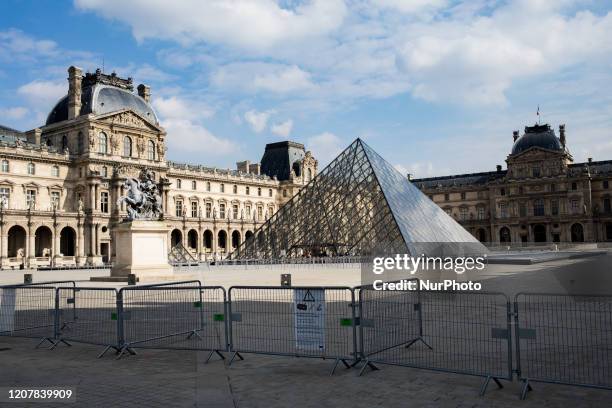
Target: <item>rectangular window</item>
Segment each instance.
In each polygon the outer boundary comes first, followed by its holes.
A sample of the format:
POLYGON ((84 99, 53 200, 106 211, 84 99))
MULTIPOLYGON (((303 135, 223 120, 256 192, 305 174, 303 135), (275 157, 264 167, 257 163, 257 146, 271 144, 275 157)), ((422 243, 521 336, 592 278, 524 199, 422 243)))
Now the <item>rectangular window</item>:
POLYGON ((545 214, 544 205, 544 201, 540 199, 534 201, 533 208, 534 212, 534 216, 544 216, 545 214))
POLYGON ((571 208, 572 214, 578 214, 579 212, 579 200, 573 199, 575 200, 571 200, 571 208))
POLYGON ((36 205, 36 190, 27 190, 26 195, 26 202, 27 208, 34 209, 35 209, 36 205))
POLYGON ((603 183, 603 187, 604 189, 608 189, 609 187, 609 182, 608 180, 604 180, 603 183))
POLYGON ((465 192, 461 192, 461 199, 464 200, 466 199, 466 194, 465 192))
POLYGON ((273 190, 271 189, 269 189, 269 197, 272 197, 273 195, 273 190))
POLYGON ((250 194, 250 190, 249 186, 246 186, 245 192, 247 196, 248 195, 250 194))
POLYGON ((183 201, 181 200, 177 200, 175 206, 175 214, 177 217, 181 217, 183 214, 183 201))
POLYGON ((191 204, 191 217, 195 218, 198 217, 198 202, 196 201, 192 201, 191 204))
POLYGON ((106 213, 110 212, 109 211, 109 193, 107 192, 101 192, 100 204, 101 212, 106 213))
POLYGON ((7 208, 9 207, 10 199, 10 188, 6 187, 0 187, 0 204, 3 208, 7 208))
POLYGON ((559 214, 559 204, 558 200, 551 200, 551 213, 554 217, 555 216, 559 214))
POLYGON ((258 188, 258 196, 261 196, 261 188, 258 188))
POLYGON ((503 218, 507 218, 508 216, 508 211, 507 206, 505 203, 501 203, 499 206, 500 210, 500 217, 503 218))
POLYGON ((238 193, 238 189, 237 185, 233 185, 233 194, 237 194, 238 193))
POLYGON ((212 216, 212 203, 208 202, 205 204, 206 218, 211 218, 212 216))
POLYGON ((445 195, 444 193, 444 199, 445 201, 449 201, 450 196, 449 195, 447 192, 445 195))
POLYGON ((604 213, 609 214, 612 210, 611 206, 611 202, 610 198, 605 198, 603 201, 603 203, 604 213))
POLYGON ((212 183, 208 182, 206 184, 206 191, 209 192, 211 191, 211 184, 212 183))
POLYGON ((224 185, 222 182, 220 185, 220 192, 223 193, 224 193, 225 189, 224 190, 224 185))
POLYGON ((246 205, 245 210, 245 215, 246 219, 250 219, 251 215, 251 207, 250 205, 246 205))
POLYGON ((465 207, 461 207, 459 211, 460 211, 460 220, 465 221, 468 219, 468 209, 465 207))
POLYGON ((196 190, 197 188, 197 184, 195 180, 193 181, 192 182, 192 190, 196 190))
POLYGON ((533 167, 532 170, 532 176, 535 177, 540 177, 540 168, 538 167, 533 167))
POLYGON ((237 204, 234 204, 233 207, 233 219, 238 219, 239 207, 237 204))
POLYGON ((485 208, 483 207, 478 207, 477 212, 477 216, 479 220, 484 220, 485 218, 485 208))
POLYGON ((258 220, 262 220, 263 218, 263 209, 262 207, 258 207, 257 212, 257 216, 258 220))
POLYGON ((226 213, 226 208, 224 203, 220 203, 222 204, 219 204, 219 215, 220 219, 225 219, 226 213))
POLYGON ((526 217, 527 215, 527 207, 525 203, 524 202, 520 202, 519 205, 519 216, 522 217, 526 217))

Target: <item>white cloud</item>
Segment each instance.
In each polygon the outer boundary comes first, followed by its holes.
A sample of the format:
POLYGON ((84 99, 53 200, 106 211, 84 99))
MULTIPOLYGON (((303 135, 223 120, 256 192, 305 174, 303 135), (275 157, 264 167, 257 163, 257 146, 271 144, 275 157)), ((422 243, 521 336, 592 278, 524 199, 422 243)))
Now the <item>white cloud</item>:
POLYGON ((259 62, 248 62, 246 63, 233 63, 221 66, 213 72, 210 79, 212 84, 220 88, 230 89, 255 93, 261 91, 265 91, 278 94, 282 94, 294 92, 299 93, 316 87, 311 81, 311 77, 309 73, 301 69, 295 65, 289 65, 259 62))
POLYGON ((0 108, 0 116, 11 120, 16 120, 23 119, 29 111, 27 108, 23 107, 13 107, 11 108, 0 108))
POLYGON ((279 44, 295 43, 327 34, 340 26, 346 13, 346 7, 343 0, 315 0, 290 8, 272 0, 212 0, 208 1, 192 0, 159 1, 141 0, 133 0, 129 2, 122 0, 75 0, 75 5, 80 9, 95 12, 107 18, 122 21, 131 27, 134 37, 140 41, 149 38, 171 39, 186 44, 192 44, 200 41, 224 44, 246 49, 268 50, 279 44))
POLYGON ((48 40, 38 40, 26 34, 19 30, 14 29, 10 29, 5 31, 0 31, 0 60, 4 60, 14 62, 15 60, 26 61, 34 61, 40 57, 53 57, 58 55, 60 51, 54 41, 48 40))
POLYGON ((207 105, 198 101, 181 98, 174 96, 169 97, 159 97, 153 98, 152 104, 159 116, 163 119, 176 119, 196 121, 203 119, 212 117, 214 114, 214 110, 207 105))
POLYGON ((167 144, 173 154, 185 154, 192 155, 197 154, 201 162, 205 162, 205 160, 218 159, 218 155, 235 155, 238 149, 236 145, 230 141, 215 135, 203 126, 184 119, 173 119, 162 121, 161 124, 168 131, 167 144))
POLYGON ((376 7, 386 8, 395 11, 399 11, 403 13, 414 13, 432 10, 439 9, 447 5, 447 0, 372 0, 372 5, 376 7))
POLYGON ((259 112, 255 110, 249 110, 244 114, 244 118, 250 126, 255 133, 260 133, 266 129, 268 121, 270 117, 274 112, 273 110, 263 111, 264 112, 259 112))
POLYGON ((63 96, 67 95, 67 83, 63 82, 36 80, 20 86, 17 90, 17 94, 26 99, 30 104, 32 106, 40 110, 50 111, 56 102, 63 96))
POLYGON ((286 137, 290 135, 293 128, 293 119, 289 119, 283 122, 277 123, 276 123, 271 126, 271 132, 279 136, 286 137))
POLYGON ((328 164, 332 160, 346 147, 341 139, 331 132, 324 132, 307 139, 307 145, 314 153, 316 159, 324 166, 328 164))

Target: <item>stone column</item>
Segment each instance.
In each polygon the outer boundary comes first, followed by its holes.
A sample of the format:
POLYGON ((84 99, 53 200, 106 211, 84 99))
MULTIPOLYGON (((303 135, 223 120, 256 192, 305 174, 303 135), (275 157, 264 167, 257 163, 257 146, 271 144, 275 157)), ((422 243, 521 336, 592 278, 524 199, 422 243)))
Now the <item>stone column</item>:
POLYGON ((96 206, 96 187, 94 184, 90 184, 89 187, 89 209, 90 207, 92 212, 96 206))
POLYGON ((2 259, 4 259, 8 257, 8 235, 3 225, 2 229, 1 238, 1 253, 2 259))
POLYGON ((77 228, 77 255, 76 262, 77 260, 77 265, 81 265, 85 263, 85 247, 84 230, 84 226, 82 221, 80 221, 77 228))
POLYGON ((28 226, 27 234, 28 232, 26 243, 26 256, 28 259, 28 264, 31 266, 35 264, 35 234, 32 230, 33 228, 30 223, 28 226))
POLYGON ((202 260, 202 255, 204 244, 203 229, 201 225, 201 223, 198 227, 198 238, 197 243, 198 241, 197 254, 198 260, 202 260))

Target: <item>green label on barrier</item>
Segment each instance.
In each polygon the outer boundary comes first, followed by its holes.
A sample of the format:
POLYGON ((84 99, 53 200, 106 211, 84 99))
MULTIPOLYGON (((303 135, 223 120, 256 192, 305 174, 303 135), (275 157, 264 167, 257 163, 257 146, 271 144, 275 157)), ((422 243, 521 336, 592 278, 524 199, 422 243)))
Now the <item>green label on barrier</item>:
POLYGON ((193 307, 197 308, 201 308, 202 306, 202 302, 200 301, 196 301, 193 303, 193 307))
POLYGON ((213 319, 215 321, 220 322, 224 321, 224 314, 214 314, 213 319))
POLYGON ((111 312, 111 320, 117 320, 117 313, 115 312, 111 312))
POLYGON ((341 326, 352 326, 353 322, 352 318, 343 318, 339 320, 341 321, 340 322, 341 326))

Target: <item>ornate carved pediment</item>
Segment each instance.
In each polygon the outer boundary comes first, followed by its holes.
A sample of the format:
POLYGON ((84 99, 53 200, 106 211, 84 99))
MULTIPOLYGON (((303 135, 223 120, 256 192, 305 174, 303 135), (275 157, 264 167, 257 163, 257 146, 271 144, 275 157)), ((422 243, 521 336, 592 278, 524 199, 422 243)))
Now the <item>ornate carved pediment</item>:
POLYGON ((100 119, 107 123, 114 125, 121 125, 141 129, 147 130, 160 131, 160 129, 149 122, 136 113, 131 110, 125 110, 114 113, 106 115, 102 115, 99 119, 100 119))

